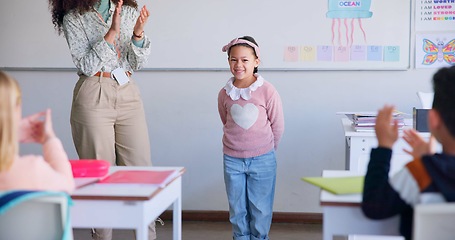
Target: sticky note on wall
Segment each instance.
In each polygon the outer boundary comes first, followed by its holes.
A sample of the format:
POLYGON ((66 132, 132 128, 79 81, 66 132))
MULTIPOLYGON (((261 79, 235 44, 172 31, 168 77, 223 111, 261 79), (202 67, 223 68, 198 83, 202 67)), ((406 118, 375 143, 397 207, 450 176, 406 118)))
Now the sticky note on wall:
POLYGON ((333 47, 328 45, 317 46, 317 60, 320 61, 332 61, 333 57, 333 47))
POLYGON ((367 60, 370 61, 382 61, 383 59, 383 47, 381 46, 371 45, 367 47, 367 60))
POLYGON ((306 45, 307 46, 301 46, 300 50, 301 60, 304 61, 315 61, 316 59, 316 48, 314 46, 310 46, 306 45))
POLYGON ((297 46, 286 46, 284 50, 284 61, 287 62, 297 62, 299 59, 299 47, 297 46))
POLYGON ((349 52, 347 47, 345 46, 336 46, 334 50, 334 60, 337 61, 349 61, 349 52))
POLYGON ((396 62, 400 60, 400 47, 398 46, 385 46, 384 49, 384 61, 389 62, 396 62))
POLYGON ((352 46, 350 50, 351 50, 350 57, 351 61, 365 61, 367 58, 367 47, 364 45, 356 45, 352 46))

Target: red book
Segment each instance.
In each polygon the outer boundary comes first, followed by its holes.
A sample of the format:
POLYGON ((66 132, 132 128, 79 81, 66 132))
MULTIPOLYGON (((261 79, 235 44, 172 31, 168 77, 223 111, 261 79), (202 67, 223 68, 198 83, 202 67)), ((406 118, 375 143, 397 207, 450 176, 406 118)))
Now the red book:
POLYGON ((110 183, 108 184, 116 183, 130 183, 145 184, 149 184, 156 185, 160 187, 163 187, 173 179, 174 179, 178 172, 175 170, 165 170, 161 171, 153 170, 119 170, 99 181, 99 183, 110 183))

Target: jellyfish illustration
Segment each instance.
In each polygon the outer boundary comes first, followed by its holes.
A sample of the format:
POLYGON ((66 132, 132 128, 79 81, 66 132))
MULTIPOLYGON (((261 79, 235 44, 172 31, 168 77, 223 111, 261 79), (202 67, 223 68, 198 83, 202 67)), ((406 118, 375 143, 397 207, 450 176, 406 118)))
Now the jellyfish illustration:
POLYGON ((363 28, 362 23, 362 18, 369 18, 372 16, 372 12, 370 12, 371 0, 356 0, 352 1, 346 0, 328 0, 328 7, 329 9, 325 16, 332 19, 332 45, 335 45, 335 31, 338 26, 338 45, 342 47, 342 40, 341 21, 343 20, 345 30, 346 46, 352 46, 354 39, 354 23, 356 19, 360 29, 363 35, 364 40, 366 44, 366 34, 363 28))

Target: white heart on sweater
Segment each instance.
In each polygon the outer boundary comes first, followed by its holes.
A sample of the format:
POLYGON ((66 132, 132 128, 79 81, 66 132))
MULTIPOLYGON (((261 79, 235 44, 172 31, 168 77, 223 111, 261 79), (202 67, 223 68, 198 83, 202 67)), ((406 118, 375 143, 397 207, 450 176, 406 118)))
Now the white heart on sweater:
POLYGON ((248 102, 245 106, 241 106, 237 104, 232 104, 230 112, 232 117, 235 123, 241 127, 246 130, 250 128, 256 121, 258 117, 259 111, 257 107, 253 104, 248 102))

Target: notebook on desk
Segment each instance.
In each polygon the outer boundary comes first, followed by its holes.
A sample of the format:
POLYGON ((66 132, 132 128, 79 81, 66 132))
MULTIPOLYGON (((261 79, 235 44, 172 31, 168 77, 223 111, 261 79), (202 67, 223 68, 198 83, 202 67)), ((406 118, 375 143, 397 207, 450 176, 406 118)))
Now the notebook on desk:
POLYGON ((99 178, 91 177, 93 178, 74 178, 76 189, 84 187, 90 185, 99 181, 101 179, 99 178))
POLYGON ((302 180, 312 184, 321 188, 322 189, 334 194, 355 194, 362 193, 363 189, 364 180, 364 176, 349 176, 345 177, 303 177, 302 180))
POLYGON ((180 173, 176 170, 120 170, 115 172, 100 180, 98 183, 103 184, 126 184, 124 183, 130 184, 130 183, 154 185, 159 187, 163 187, 176 177, 180 173))
MULTIPOLYGON (((371 118, 371 119, 376 117, 378 113, 377 111, 360 111, 354 112, 343 111, 339 112, 336 112, 337 115, 344 115, 350 120, 355 123, 355 119, 360 117, 361 118, 371 118)), ((404 117, 409 114, 396 110, 393 113, 393 117, 395 118, 400 117, 404 117)))

